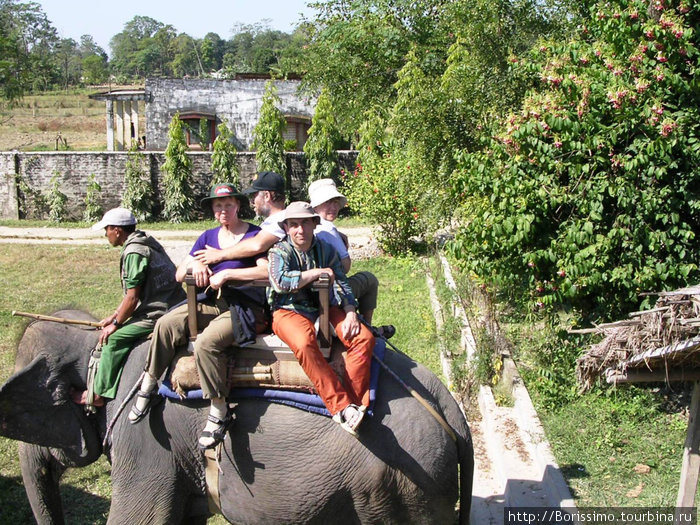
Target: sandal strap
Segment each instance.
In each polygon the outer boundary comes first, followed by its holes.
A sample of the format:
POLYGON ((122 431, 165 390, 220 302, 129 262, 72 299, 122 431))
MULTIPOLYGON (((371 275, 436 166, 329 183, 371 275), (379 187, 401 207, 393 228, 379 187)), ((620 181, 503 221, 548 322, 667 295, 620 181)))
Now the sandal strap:
POLYGON ((147 398, 151 398, 158 394, 157 393, 155 389, 154 389, 150 391, 146 391, 138 390, 136 394, 138 397, 147 398))
POLYGON ((215 416, 214 417, 211 413, 207 416, 207 420, 216 424, 220 426, 229 424, 231 421, 231 417, 228 413, 224 419, 220 419, 215 416))

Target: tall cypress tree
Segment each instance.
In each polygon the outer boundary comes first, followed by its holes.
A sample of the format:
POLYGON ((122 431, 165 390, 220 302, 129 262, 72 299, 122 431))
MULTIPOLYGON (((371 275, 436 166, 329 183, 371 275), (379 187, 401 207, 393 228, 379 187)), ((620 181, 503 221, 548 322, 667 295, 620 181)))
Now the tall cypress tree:
POLYGON ((325 178, 332 178, 338 175, 337 155, 336 148, 340 139, 332 103, 325 89, 318 98, 311 127, 308 133, 308 139, 303 148, 309 168, 309 174, 308 183, 325 178))
POLYGON ((176 113, 171 121, 168 134, 169 140, 165 153, 165 162, 161 169, 164 173, 163 181, 164 189, 164 206, 162 214, 164 218, 171 222, 176 223, 192 220, 194 216, 194 197, 192 189, 192 161, 187 155, 187 146, 179 113, 176 113))
POLYGON ((238 187, 239 181, 239 169, 237 161, 237 150, 232 141, 233 134, 225 121, 218 125, 218 134, 213 145, 213 151, 211 161, 211 167, 213 174, 211 185, 222 183, 231 183, 238 187))
POLYGON ((286 122, 281 112, 278 108, 280 102, 274 82, 270 80, 266 84, 259 120, 254 130, 253 148, 256 152, 257 167, 259 171, 274 171, 284 176, 286 172, 286 162, 284 152, 284 144, 283 133, 286 127, 286 122))

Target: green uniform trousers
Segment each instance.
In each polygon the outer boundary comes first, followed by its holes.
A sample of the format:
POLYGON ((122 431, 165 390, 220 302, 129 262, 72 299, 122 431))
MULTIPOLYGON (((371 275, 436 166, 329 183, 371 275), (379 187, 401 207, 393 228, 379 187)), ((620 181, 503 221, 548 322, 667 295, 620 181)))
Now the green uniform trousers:
POLYGON ((107 343, 102 346, 100 362, 94 380, 94 392, 103 397, 111 399, 115 398, 124 365, 135 342, 147 336, 153 329, 156 321, 148 319, 138 319, 129 321, 109 336, 107 343))

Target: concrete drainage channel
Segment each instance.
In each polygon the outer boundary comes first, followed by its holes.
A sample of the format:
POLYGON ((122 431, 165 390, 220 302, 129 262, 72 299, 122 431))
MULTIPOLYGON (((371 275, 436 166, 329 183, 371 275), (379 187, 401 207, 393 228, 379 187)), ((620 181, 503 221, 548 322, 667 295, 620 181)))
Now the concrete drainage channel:
MULTIPOLYGON (((555 460, 532 402, 514 363, 510 358, 504 358, 503 379, 512 385, 513 407, 497 406, 490 387, 481 385, 478 396, 481 421, 469 421, 474 445, 475 464, 474 485, 472 500, 471 522, 477 524, 503 524, 505 507, 547 507, 573 509, 575 504, 567 485, 555 460)), ((453 295, 450 313, 460 321, 462 328, 461 346, 471 360, 476 350, 476 345, 467 316, 461 304, 455 300, 456 286, 447 260, 441 256, 444 278, 453 295)), ((435 284, 428 273, 427 281, 438 330, 442 327, 442 310, 435 291, 435 284)), ((452 380, 450 363, 445 349, 441 347, 441 357, 443 372, 451 388, 452 380)))

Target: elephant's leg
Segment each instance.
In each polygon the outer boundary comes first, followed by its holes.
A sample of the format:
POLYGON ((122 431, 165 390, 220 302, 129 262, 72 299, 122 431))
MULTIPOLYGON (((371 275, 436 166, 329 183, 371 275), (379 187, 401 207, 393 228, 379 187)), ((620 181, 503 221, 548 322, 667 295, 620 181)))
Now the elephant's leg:
POLYGON ((178 482, 177 478, 162 471, 158 471, 156 466, 140 465, 145 471, 133 472, 134 476, 123 476, 118 473, 115 480, 115 469, 113 464, 112 498, 107 525, 133 525, 134 523, 169 524, 190 523, 186 519, 189 496, 184 483, 178 482))
POLYGON ((56 525, 64 523, 63 511, 59 487, 59 481, 66 468, 53 457, 48 448, 20 442, 19 447, 19 454, 22 477, 26 493, 36 520, 39 525, 56 525))

